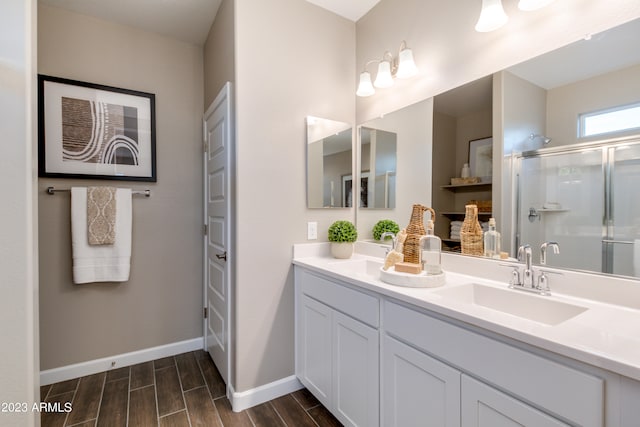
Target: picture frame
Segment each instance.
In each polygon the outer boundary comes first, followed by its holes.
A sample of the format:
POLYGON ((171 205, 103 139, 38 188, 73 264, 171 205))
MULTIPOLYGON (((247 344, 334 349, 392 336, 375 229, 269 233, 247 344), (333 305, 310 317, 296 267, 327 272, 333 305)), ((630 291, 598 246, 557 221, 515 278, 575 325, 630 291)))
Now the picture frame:
POLYGON ((484 178, 483 181, 490 181, 492 174, 492 168, 493 162, 492 158, 493 152, 493 141, 492 137, 486 137, 481 139, 469 140, 469 161, 470 173, 472 177, 479 177, 484 178))
POLYGON ((38 172, 40 177, 65 178, 81 178, 156 182, 155 94, 44 75, 38 75, 38 172))

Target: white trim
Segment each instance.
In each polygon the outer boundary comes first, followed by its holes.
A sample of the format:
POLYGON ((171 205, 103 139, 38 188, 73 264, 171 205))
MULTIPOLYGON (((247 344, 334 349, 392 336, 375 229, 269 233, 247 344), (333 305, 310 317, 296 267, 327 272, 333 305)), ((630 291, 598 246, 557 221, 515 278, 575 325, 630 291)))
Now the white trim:
POLYGON ((227 394, 234 412, 240 412, 244 410, 274 399, 301 389, 304 387, 295 375, 287 377, 243 392, 235 392, 230 384, 227 389, 227 394))
POLYGON ((159 346, 136 351, 93 360, 43 371, 40 372, 40 381, 41 385, 47 385, 80 377, 136 364, 146 362, 195 350, 203 349, 203 337, 192 339, 159 346))

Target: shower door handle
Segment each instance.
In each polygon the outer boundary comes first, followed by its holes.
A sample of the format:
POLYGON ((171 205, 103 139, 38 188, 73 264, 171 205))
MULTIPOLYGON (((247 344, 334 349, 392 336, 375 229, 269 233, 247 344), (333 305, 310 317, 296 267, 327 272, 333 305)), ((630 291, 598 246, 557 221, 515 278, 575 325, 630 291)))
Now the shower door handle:
POLYGON ((220 254, 215 254, 215 255, 217 259, 226 261, 227 259, 227 253, 226 251, 220 254))

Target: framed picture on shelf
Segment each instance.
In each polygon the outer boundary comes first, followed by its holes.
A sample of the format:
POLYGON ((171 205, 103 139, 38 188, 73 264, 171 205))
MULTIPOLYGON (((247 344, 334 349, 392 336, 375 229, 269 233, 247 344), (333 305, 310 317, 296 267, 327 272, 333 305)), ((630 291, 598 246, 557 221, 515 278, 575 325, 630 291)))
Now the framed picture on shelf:
POLYGON ((107 179, 156 182, 155 94, 42 75, 38 75, 38 145, 39 177, 107 179))
POLYGON ((492 174, 492 156, 493 152, 492 137, 485 137, 487 138, 478 139, 469 141, 469 159, 470 173, 472 177, 477 177, 486 178, 482 181, 489 181, 492 174))

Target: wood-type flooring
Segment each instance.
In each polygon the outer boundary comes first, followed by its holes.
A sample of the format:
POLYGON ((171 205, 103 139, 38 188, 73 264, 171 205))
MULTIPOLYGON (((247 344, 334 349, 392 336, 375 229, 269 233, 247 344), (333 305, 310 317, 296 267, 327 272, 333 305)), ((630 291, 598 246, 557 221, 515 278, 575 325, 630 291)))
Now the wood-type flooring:
POLYGON ((318 401, 308 390, 303 389, 235 414, 225 394, 225 385, 209 355, 202 350, 182 354, 41 387, 41 400, 53 404, 59 402, 60 411, 41 412, 41 427, 128 427, 281 427, 330 427, 342 425, 318 401), (65 403, 72 408, 68 413, 64 411, 65 403))

